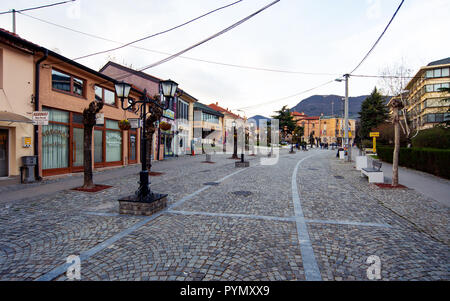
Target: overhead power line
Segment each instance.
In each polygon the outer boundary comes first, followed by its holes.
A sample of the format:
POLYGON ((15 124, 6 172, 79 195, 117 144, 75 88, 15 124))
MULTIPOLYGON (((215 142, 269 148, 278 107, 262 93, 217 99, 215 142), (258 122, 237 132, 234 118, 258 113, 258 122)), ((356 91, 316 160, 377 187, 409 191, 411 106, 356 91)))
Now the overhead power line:
POLYGON ((182 54, 187 52, 223 34, 231 30, 255 16, 273 5, 280 1, 281 0, 276 0, 271 3, 265 6, 257 11, 246 17, 237 22, 221 31, 195 44, 175 54, 164 59, 144 67, 139 69, 139 71, 143 71, 156 66, 160 65, 173 59, 181 55, 182 54))
MULTIPOLYGON (((189 57, 181 55, 177 57, 182 59, 212 64, 236 68, 260 71, 279 73, 304 75, 321 76, 337 76, 342 75, 339 73, 310 72, 303 71, 293 70, 288 70, 273 68, 243 65, 215 61, 198 58, 189 57)), ((48 24, 57 27, 70 31, 93 38, 117 44, 125 45, 118 41, 96 35, 81 31, 55 23, 23 13, 20 14, 22 15, 40 22, 48 24)), ((130 47, 148 52, 171 56, 173 53, 164 52, 143 47, 134 45, 130 45, 130 47)))
POLYGON ((387 30, 394 19, 398 12, 402 6, 404 2, 404 0, 402 0, 400 4, 392 17, 382 33, 381 34, 368 52, 361 61, 349 74, 351 74, 358 69, 367 58, 374 49, 381 39, 387 30))
POLYGON ((210 14, 237 4, 243 1, 244 0, 240 0, 230 4, 217 8, 199 16, 188 21, 178 25, 166 30, 153 34, 144 37, 133 41, 114 48, 97 52, 79 57, 73 59, 73 60, 77 60, 93 56, 100 54, 106 53, 121 49, 123 48, 150 38, 166 33, 174 30, 189 24, 210 14))
POLYGON ((244 107, 237 108, 234 110, 239 110, 253 108, 253 107, 262 106, 278 102, 284 100, 301 95, 314 90, 322 87, 334 82, 334 80, 331 80, 324 83, 309 89, 298 92, 292 95, 276 99, 253 105, 244 107))
POLYGON ((424 78, 424 76, 407 76, 389 75, 352 75, 352 77, 370 78, 391 78, 396 79, 394 78, 403 79, 417 79, 424 78))
POLYGON ((49 7, 64 4, 69 2, 73 2, 77 0, 69 0, 67 1, 66 1, 45 5, 29 8, 17 10, 12 10, 1 12, 0 11, 0 15, 3 14, 11 13, 16 12, 20 13, 26 11, 34 10, 49 7))

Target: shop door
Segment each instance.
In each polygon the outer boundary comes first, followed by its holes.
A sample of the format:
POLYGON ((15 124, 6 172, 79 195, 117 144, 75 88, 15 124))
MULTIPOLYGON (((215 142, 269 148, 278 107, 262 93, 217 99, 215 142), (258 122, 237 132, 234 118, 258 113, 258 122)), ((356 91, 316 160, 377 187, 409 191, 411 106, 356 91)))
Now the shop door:
POLYGON ((173 136, 171 135, 164 135, 164 156, 173 156, 173 152, 172 145, 173 136))
POLYGON ((2 129, 0 129, 0 177, 4 177, 8 176, 8 130, 2 129))

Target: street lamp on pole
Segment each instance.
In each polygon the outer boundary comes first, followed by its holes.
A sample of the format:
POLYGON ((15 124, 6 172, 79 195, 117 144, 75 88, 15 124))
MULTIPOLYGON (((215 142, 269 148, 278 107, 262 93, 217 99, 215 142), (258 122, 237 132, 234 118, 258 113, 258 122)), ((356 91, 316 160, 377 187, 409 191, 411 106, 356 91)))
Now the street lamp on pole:
MULTIPOLYGON (((346 161, 350 162, 351 160, 351 146, 349 142, 349 114, 349 110, 348 89, 348 83, 350 75, 351 74, 345 74, 343 75, 345 82, 345 93, 344 114, 344 136, 345 146, 347 149, 347 157, 346 161)), ((340 82, 344 81, 341 79, 336 79, 336 81, 340 82)))
POLYGON ((237 136, 236 125, 236 121, 234 120, 232 121, 233 133, 233 140, 234 142, 232 159, 238 159, 237 152, 237 136))
POLYGON ((115 84, 115 89, 117 97, 121 100, 121 108, 126 111, 137 107, 135 111, 136 112, 140 111, 141 117, 143 124, 141 139, 141 158, 142 168, 140 172, 140 176, 139 187, 135 194, 126 198, 128 200, 149 203, 160 199, 168 195, 152 193, 150 187, 149 174, 147 168, 147 126, 146 122, 147 114, 151 114, 154 113, 151 106, 149 108, 149 112, 147 112, 147 108, 148 104, 154 104, 164 111, 169 108, 169 101, 175 94, 178 84, 171 80, 167 80, 163 81, 160 81, 160 91, 162 91, 161 99, 160 103, 155 100, 148 98, 146 89, 145 88, 139 101, 128 98, 131 88, 130 84, 123 82, 119 82, 115 84))

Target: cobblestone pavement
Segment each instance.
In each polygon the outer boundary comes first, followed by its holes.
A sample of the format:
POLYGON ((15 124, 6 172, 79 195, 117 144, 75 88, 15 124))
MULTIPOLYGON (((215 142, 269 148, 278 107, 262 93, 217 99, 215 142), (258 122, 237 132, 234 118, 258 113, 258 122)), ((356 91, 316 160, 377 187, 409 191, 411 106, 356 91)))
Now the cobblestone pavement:
POLYGON ((367 280, 368 257, 374 255, 380 258, 382 280, 450 280, 448 208, 410 189, 384 190, 368 183, 350 164, 337 160, 333 151, 319 150, 290 154, 283 149, 277 165, 261 165, 258 157, 246 157, 250 162, 250 168, 236 168, 228 155, 213 155, 214 164, 201 163, 205 156, 185 157, 154 164, 153 171, 164 172, 161 176, 151 178, 153 191, 168 193, 168 208, 152 217, 119 215, 117 199, 121 196, 134 193, 138 185, 138 168, 124 168, 122 177, 119 172, 96 173, 94 179, 103 179, 99 183, 114 186, 109 189, 93 194, 65 189, 51 194, 24 198, 0 203, 0 280, 66 280, 66 258, 70 255, 81 255, 81 280, 309 280, 312 265, 318 267, 317 278, 324 280, 367 280), (291 183, 297 165, 296 183, 291 183), (295 193, 299 198, 299 203, 295 202, 295 193), (204 185, 214 181, 214 185, 204 185))

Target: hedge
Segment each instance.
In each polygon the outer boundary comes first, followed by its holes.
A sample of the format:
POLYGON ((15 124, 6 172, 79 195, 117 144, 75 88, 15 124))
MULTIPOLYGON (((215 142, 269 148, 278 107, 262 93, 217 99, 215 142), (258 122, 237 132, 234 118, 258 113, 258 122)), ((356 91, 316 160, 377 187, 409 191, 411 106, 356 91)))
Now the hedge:
MULTIPOLYGON (((450 149, 417 148, 400 148, 399 157, 399 165, 433 174, 445 178, 450 179, 450 149)), ((377 146, 377 154, 380 159, 391 164, 393 160, 393 152, 394 148, 389 146, 377 146)))
POLYGON ((412 139, 412 146, 415 148, 431 148, 446 149, 450 149, 450 128, 445 128, 440 126, 436 126, 436 127, 428 129, 422 130, 417 134, 417 136, 412 139))

